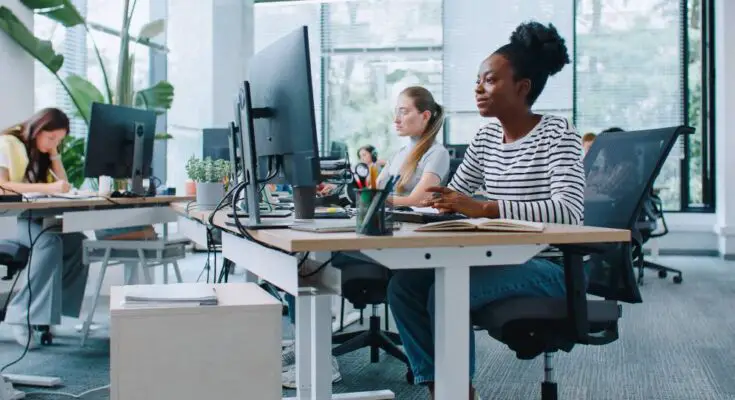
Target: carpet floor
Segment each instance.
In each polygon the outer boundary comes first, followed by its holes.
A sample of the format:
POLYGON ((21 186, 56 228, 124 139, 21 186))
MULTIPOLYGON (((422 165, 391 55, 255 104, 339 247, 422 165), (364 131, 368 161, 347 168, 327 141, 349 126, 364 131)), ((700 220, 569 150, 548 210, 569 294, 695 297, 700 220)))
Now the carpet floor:
MULTIPOLYGON (((620 339, 615 343, 602 347, 578 346, 570 353, 559 353, 554 359, 560 399, 630 400, 650 400, 735 399, 735 313, 733 307, 735 296, 735 263, 714 258, 662 257, 659 262, 684 270, 684 282, 680 285, 656 278, 654 273, 648 272, 642 291, 645 302, 637 305, 624 305, 620 339)), ((65 321, 54 345, 30 352, 19 362, 6 370, 13 373, 58 376, 64 380, 63 392, 77 394, 109 383, 109 335, 104 327, 97 331, 84 349, 79 349, 79 339, 72 325, 77 321, 65 321)), ((511 351, 482 332, 477 332, 477 372, 475 382, 482 399, 522 400, 540 398, 540 382, 543 376, 542 360, 519 361, 511 351)), ((334 386, 335 392, 391 389, 399 400, 428 399, 425 389, 405 383, 405 365, 384 355, 380 363, 370 364, 367 349, 338 358, 343 380, 334 386)), ((8 327, 0 324, 0 364, 4 365, 19 356, 22 349, 12 341, 8 327)), ((29 392, 28 399, 67 399, 59 394, 31 394, 37 388, 21 388, 29 392)), ((84 396, 88 400, 109 399, 107 390, 84 396)), ((294 395, 293 391, 285 391, 283 395, 294 395)))

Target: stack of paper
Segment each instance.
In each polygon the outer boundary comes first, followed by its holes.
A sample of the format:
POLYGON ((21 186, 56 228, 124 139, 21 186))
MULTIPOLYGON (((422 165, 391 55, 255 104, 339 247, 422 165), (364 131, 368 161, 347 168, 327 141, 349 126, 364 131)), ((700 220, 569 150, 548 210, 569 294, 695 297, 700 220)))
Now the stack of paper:
POLYGON ((169 285, 145 285, 125 286, 123 304, 128 305, 144 305, 157 306, 166 305, 174 306, 178 305, 182 306, 203 305, 217 305, 217 296, 214 287, 208 285, 196 284, 171 284, 169 285))

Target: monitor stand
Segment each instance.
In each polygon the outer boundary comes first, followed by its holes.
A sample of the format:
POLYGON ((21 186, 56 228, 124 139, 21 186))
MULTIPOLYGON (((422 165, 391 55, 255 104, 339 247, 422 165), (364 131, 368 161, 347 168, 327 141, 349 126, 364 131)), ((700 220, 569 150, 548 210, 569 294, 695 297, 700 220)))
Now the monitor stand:
POLYGON ((144 146, 144 124, 135 121, 133 128, 134 132, 133 157, 131 183, 131 192, 136 195, 143 196, 146 194, 143 186, 143 168, 144 146))
MULTIPOLYGON (((290 227, 293 223, 293 218, 283 217, 268 218, 266 215, 271 212, 267 211, 260 210, 261 193, 258 189, 258 185, 248 184, 245 189, 246 195, 246 211, 247 219, 241 218, 239 222, 242 227, 249 230, 272 229, 285 229, 290 227)), ((236 224, 229 222, 225 223, 229 226, 236 226, 236 224)), ((272 213, 276 214, 275 209, 272 213)))

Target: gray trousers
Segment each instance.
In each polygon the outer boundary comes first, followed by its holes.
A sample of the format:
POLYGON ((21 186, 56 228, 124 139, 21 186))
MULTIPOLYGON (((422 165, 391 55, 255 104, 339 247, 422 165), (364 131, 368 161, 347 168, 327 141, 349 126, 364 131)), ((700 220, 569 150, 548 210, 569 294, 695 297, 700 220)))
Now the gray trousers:
POLYGON ((89 268, 83 264, 82 242, 86 237, 80 233, 62 234, 52 229, 38 236, 43 228, 39 220, 31 221, 18 218, 17 242, 26 247, 30 247, 30 239, 36 240, 31 255, 30 264, 20 272, 22 285, 10 302, 5 322, 12 324, 26 324, 28 311, 30 310, 30 324, 35 325, 57 325, 61 323, 61 315, 77 318, 80 314, 89 268), (29 308, 29 294, 31 301, 29 308), (27 278, 30 271, 30 279, 27 278))

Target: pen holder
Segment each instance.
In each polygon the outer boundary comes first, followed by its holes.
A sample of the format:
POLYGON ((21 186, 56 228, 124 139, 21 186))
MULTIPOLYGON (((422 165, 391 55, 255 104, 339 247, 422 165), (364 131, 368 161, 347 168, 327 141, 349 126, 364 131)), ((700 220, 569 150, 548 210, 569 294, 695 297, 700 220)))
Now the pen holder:
POLYGON ((393 231, 393 222, 387 221, 386 202, 388 193, 383 190, 375 189, 361 189, 357 191, 356 201, 357 205, 356 230, 357 233, 371 236, 381 236, 392 235, 393 231))

